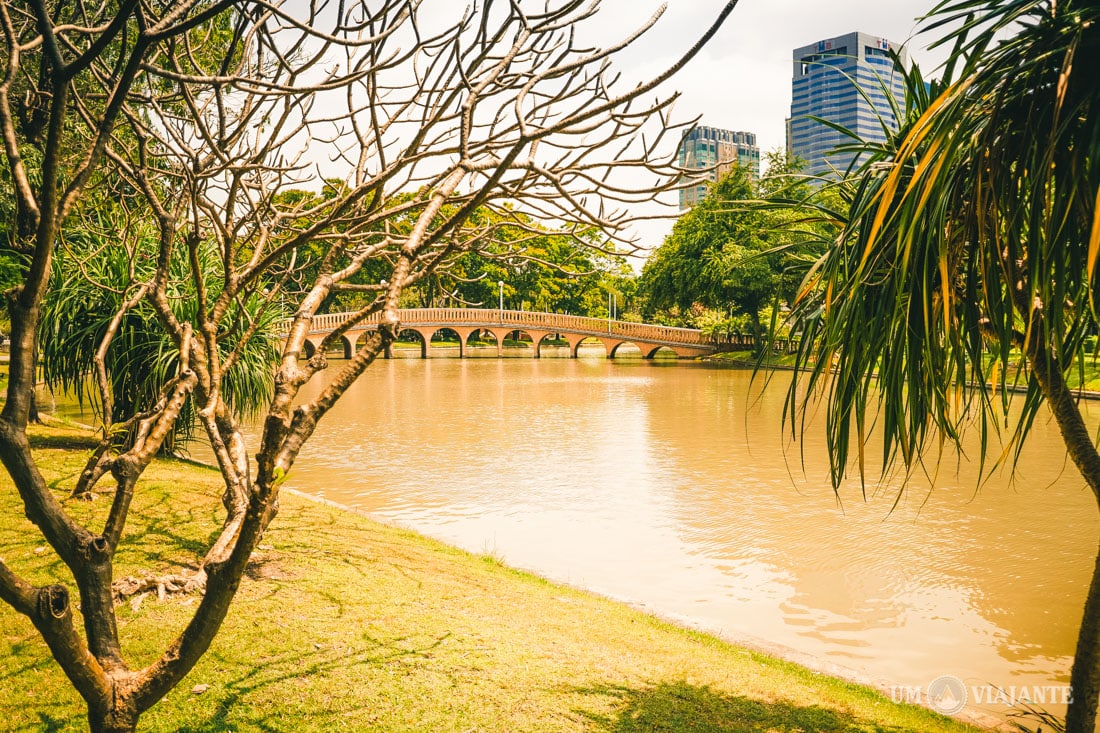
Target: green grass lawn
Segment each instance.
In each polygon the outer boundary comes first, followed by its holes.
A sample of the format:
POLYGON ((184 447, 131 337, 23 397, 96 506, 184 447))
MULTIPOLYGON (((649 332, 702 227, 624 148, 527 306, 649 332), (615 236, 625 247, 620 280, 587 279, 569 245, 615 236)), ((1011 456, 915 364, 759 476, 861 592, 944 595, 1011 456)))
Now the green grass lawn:
MULTIPOLYGON (((707 357, 706 361, 742 366, 755 367, 757 363, 757 357, 750 351, 735 351, 719 352, 707 357)), ((793 354, 771 354, 766 361, 766 367, 786 367, 793 366, 795 357, 793 354)))
POLYGON ((1075 389, 1082 388, 1087 391, 1096 392, 1100 392, 1100 361, 1091 356, 1085 358, 1081 371, 1076 369, 1072 370, 1067 380, 1071 388, 1075 389))
MULTIPOLYGON (((219 637, 184 683, 141 719, 143 731, 452 731, 457 732, 570 731, 621 733, 636 731, 835 731, 893 733, 977 730, 916 707, 895 705, 880 694, 672 625, 621 604, 504 567, 492 557, 473 555, 343 510, 284 494, 281 512, 263 539, 219 637)), ((118 575, 165 572, 190 563, 216 529, 221 479, 215 471, 175 460, 152 465, 139 491, 118 562, 118 575)), ((85 728, 83 707, 28 621, 6 606, 0 608, 0 728, 11 731, 59 731, 85 728)), ((183 623, 196 600, 193 596, 157 600, 154 594, 118 609, 126 654, 138 664, 148 663, 183 623)), ((17 571, 39 582, 62 577, 58 561, 33 536, 5 474, 0 489, 0 555, 17 571)), ((55 427, 36 430, 44 471, 62 494, 79 469, 88 438, 78 431, 55 427)), ((69 504, 88 519, 104 515, 109 500, 69 504)))

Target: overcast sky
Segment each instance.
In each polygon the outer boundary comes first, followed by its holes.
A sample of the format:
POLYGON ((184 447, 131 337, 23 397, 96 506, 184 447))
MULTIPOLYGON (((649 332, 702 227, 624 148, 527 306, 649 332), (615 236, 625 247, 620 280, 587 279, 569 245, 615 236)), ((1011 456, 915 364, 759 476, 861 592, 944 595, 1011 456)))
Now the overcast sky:
MULTIPOLYGON (((941 50, 927 51, 930 35, 915 36, 919 24, 916 19, 932 8, 933 0, 741 0, 716 37, 670 84, 683 93, 676 108, 679 119, 701 117, 701 124, 756 133, 762 154, 785 145, 785 120, 791 104, 792 49, 856 30, 906 44, 911 55, 927 74, 943 60, 941 50)), ((720 0, 668 0, 669 7, 653 29, 619 59, 620 67, 632 77, 649 77, 665 68, 695 41, 725 4, 720 0)), ((598 39, 604 43, 643 24, 661 4, 655 0, 602 0, 600 21, 606 16, 612 23, 598 23, 586 32, 609 35, 598 39)), ((655 247, 671 227, 671 222, 638 226, 643 246, 655 247)))

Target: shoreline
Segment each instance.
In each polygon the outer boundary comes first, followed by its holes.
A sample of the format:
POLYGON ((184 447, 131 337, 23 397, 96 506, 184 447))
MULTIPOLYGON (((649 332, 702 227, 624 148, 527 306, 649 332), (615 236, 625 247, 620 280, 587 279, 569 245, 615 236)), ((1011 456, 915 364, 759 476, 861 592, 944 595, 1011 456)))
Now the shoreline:
MULTIPOLYGON (((886 679, 876 677, 823 657, 803 652, 789 646, 750 634, 734 633, 713 627, 686 615, 664 613, 642 602, 623 596, 601 592, 597 590, 545 575, 533 568, 512 565, 505 561, 498 561, 503 567, 535 577, 548 583, 620 604, 688 631, 699 633, 753 652, 797 665, 808 670, 837 680, 870 688, 886 696, 898 685, 886 679)), ((402 523, 378 516, 368 511, 306 491, 283 486, 280 490, 297 498, 324 506, 439 543, 456 551, 476 555, 476 553, 402 523)), ((1005 729, 1006 717, 968 706, 949 717, 962 723, 976 726, 983 730, 997 731, 1005 729)), ((46 422, 93 432, 93 426, 44 413, 43 418, 46 422)), ((216 464, 188 456, 174 456, 170 460, 217 472, 216 464)), ((918 706, 937 714, 943 714, 922 701, 918 706)))
MULTIPOLYGON (((334 730, 605 733, 770 730, 890 730, 899 733, 975 733, 976 727, 911 704, 896 704, 869 687, 856 685, 697 631, 681 620, 673 623, 622 602, 509 567, 493 556, 469 552, 301 491, 287 489, 280 512, 255 552, 227 617, 210 649, 181 684, 142 717, 142 730, 330 733, 334 730)), ((193 461, 156 460, 135 495, 126 541, 116 563, 117 577, 177 572, 220 524, 222 481, 219 473, 193 461)), ((0 614, 0 633, 10 650, 0 658, 0 713, 10 730, 77 730, 87 726, 85 707, 27 618, 10 610, 0 614)), ((190 618, 196 595, 158 597, 154 592, 115 607, 127 657, 139 666, 153 662, 190 618)), ((0 547, 10 567, 33 583, 66 582, 67 573, 19 512, 19 501, 7 479, 1 476, 0 547)), ((60 485, 83 465, 88 433, 80 429, 42 426, 31 431, 45 479, 60 485)), ((71 504, 77 520, 95 526, 111 501, 71 504)))
MULTIPOLYGON (((887 680, 875 677, 822 657, 799 651, 786 645, 753 635, 737 634, 711 627, 686 615, 663 613, 646 604, 629 598, 607 593, 544 575, 532 568, 511 565, 505 560, 500 563, 510 569, 536 577, 550 583, 621 604, 665 622, 693 632, 700 633, 751 651, 797 665, 817 674, 873 689, 888 697, 895 685, 887 680)), ((368 511, 298 489, 283 487, 282 491, 304 500, 316 503, 367 519, 374 522, 419 535, 462 552, 471 551, 401 523, 377 516, 368 511)), ((990 731, 1004 730, 1007 721, 1004 717, 968 706, 949 718, 990 731)), ((200 466, 217 470, 214 466, 192 459, 183 459, 200 466)), ((937 714, 941 713, 924 703, 918 703, 921 707, 937 714)))
MULTIPOLYGON (((708 365, 745 370, 757 370, 757 365, 755 361, 737 358, 733 359, 722 358, 721 353, 741 353, 739 352, 720 352, 713 355, 698 357, 692 361, 699 363, 704 363, 708 365)), ((794 372, 796 368, 787 364, 763 364, 759 370, 763 374, 779 371, 794 372)), ((1095 400, 1100 400, 1100 390, 1072 389, 1070 390, 1078 399, 1095 400)), ((1002 389, 1015 394, 1026 394, 1027 386, 1017 385, 1005 385, 1002 389)), ((1002 388, 994 388, 993 395, 997 391, 1002 388)))

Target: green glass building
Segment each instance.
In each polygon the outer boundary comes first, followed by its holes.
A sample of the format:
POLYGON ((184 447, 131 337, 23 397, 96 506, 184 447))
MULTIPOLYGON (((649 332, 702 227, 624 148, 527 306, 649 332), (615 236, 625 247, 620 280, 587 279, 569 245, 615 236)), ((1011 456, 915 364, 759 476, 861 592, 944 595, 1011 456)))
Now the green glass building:
POLYGON ((753 177, 760 177, 760 156, 755 133, 728 130, 704 126, 697 126, 686 132, 680 142, 678 160, 679 166, 685 173, 679 192, 680 210, 692 207, 706 195, 710 183, 715 182, 736 163, 750 170, 753 177), (693 175, 690 171, 700 171, 693 175))

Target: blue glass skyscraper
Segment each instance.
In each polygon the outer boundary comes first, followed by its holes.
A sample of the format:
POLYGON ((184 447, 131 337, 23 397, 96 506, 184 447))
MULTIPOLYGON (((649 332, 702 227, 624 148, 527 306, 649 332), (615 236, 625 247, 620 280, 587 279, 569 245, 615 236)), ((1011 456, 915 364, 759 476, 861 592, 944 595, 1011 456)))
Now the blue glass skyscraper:
POLYGON ((866 140, 883 141, 885 137, 879 117, 883 118, 892 129, 896 129, 896 120, 887 94, 891 94, 904 110, 904 81, 902 71, 896 67, 888 52, 899 48, 889 40, 858 32, 854 32, 795 49, 793 53, 793 74, 791 115, 788 125, 788 153, 805 161, 805 172, 816 175, 827 175, 833 170, 843 172, 852 161, 852 154, 830 154, 834 147, 851 140, 840 132, 811 118, 816 117, 845 127, 866 140))

